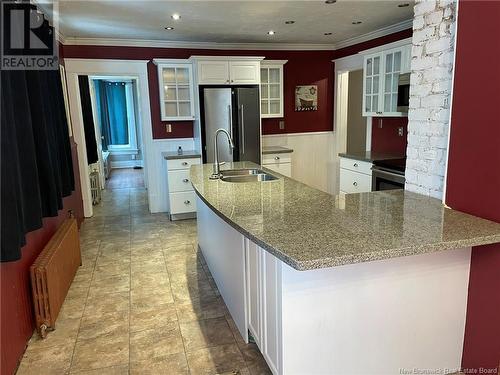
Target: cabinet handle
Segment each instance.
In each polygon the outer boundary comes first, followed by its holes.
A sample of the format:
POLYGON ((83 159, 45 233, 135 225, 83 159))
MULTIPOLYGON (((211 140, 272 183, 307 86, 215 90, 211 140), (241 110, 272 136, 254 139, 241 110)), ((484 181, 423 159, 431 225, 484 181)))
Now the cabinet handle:
POLYGON ((280 157, 277 156, 273 159, 277 160, 280 160, 280 157))
POLYGON ((235 81, 231 80, 231 84, 232 83, 235 81))
POLYGON ((184 166, 187 166, 188 164, 188 162, 182 162, 183 167, 184 166))
POLYGON ((189 200, 185 200, 184 203, 185 204, 187 205, 191 203, 190 202, 189 200))
POLYGON ((227 83, 231 82, 228 80, 230 79, 226 80, 226 84, 227 83))
POLYGON ((356 163, 353 164, 354 167, 358 167, 358 164, 356 163))
POLYGON ((186 179, 181 180, 186 183, 189 182, 189 179, 185 178, 186 179))
POLYGON ((356 181, 354 183, 353 181, 353 186, 357 186, 358 185, 356 181))

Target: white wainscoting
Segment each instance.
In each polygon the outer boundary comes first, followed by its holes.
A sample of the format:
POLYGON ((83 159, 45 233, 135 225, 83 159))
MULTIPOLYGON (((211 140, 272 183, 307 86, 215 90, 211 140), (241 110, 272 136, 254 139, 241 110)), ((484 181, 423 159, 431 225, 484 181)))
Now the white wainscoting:
POLYGON ((335 132, 312 132, 310 133, 282 134, 278 135, 263 135, 263 146, 283 146, 293 149, 292 158, 292 178, 297 180, 310 186, 332 194, 337 194, 338 166, 335 165, 336 153, 335 132))
POLYGON ((169 212, 169 201, 167 185, 167 171, 166 162, 162 156, 162 152, 171 151, 176 151, 180 145, 183 150, 194 150, 194 138, 180 138, 178 139, 156 139, 151 142, 152 148, 150 155, 152 156, 150 164, 148 165, 149 181, 149 205, 151 213, 165 212, 169 212))

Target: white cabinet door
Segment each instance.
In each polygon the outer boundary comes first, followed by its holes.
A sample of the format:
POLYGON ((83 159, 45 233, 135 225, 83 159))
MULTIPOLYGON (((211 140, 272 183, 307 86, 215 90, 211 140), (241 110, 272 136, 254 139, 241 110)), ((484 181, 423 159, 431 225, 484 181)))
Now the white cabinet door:
POLYGON ((229 62, 230 72, 230 84, 260 84, 260 61, 254 61, 236 60, 229 62))
POLYGON ((261 97, 261 118, 278 118, 283 117, 283 66, 286 62, 285 60, 281 61, 272 60, 268 61, 265 60, 261 62, 261 72, 260 79, 261 83, 260 87, 261 97))
POLYGON ((158 63, 159 90, 161 115, 162 121, 166 121, 177 120, 181 121, 194 119, 194 94, 193 85, 192 64, 158 63))
POLYGON ((402 49, 402 58, 401 73, 410 73, 411 71, 411 62, 412 46, 410 43, 409 45, 403 46, 402 49))
POLYGON ((263 351, 261 338, 262 336, 262 332, 261 315, 262 317, 261 304, 261 281, 262 277, 261 272, 261 253, 260 249, 256 244, 245 238, 247 263, 248 307, 248 327, 253 336, 258 347, 263 351))
POLYGON ((382 116, 394 117, 406 115, 406 113, 398 112, 397 110, 398 88, 399 76, 402 70, 403 58, 403 48, 399 48, 384 52, 383 65, 382 94, 383 92, 382 104, 382 116))
POLYGON ((382 53, 366 56, 365 55, 363 74, 364 78, 363 85, 363 116, 382 115, 381 96, 381 71, 383 55, 382 53))
POLYGON ((281 355, 282 351, 281 328, 281 316, 282 312, 281 301, 281 262, 274 256, 268 252, 259 248, 262 254, 263 292, 263 337, 264 343, 262 353, 273 374, 281 374, 281 355))
POLYGON ((198 73, 198 84, 226 84, 230 83, 229 72, 229 61, 217 60, 200 60, 197 65, 198 67, 197 71, 198 73))

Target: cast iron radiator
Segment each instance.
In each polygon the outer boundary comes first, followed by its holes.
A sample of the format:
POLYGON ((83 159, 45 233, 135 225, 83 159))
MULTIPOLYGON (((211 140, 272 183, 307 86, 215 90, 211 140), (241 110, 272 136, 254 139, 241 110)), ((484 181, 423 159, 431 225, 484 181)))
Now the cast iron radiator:
POLYGON ((41 337, 45 339, 47 329, 54 329, 56 320, 60 311, 62 305, 78 268, 81 264, 81 255, 77 222, 75 218, 67 218, 63 223, 50 240, 30 268, 31 279, 35 317, 37 330, 41 337))

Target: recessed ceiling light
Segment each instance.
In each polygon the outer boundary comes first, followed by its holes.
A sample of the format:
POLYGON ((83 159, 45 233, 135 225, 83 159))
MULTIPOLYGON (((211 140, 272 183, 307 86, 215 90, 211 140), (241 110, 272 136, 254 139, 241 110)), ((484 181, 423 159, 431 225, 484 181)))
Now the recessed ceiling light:
POLYGON ((324 35, 327 36, 332 35, 332 32, 325 32, 324 35))
POLYGON ((275 32, 272 30, 271 30, 266 33, 269 35, 275 35, 275 32))
POLYGON ((403 7, 407 7, 411 4, 407 3, 401 3, 403 4, 398 4, 398 7, 403 8, 403 7))
POLYGON ((362 23, 362 21, 352 21, 353 26, 354 25, 357 25, 362 23))
POLYGON ((285 21, 285 24, 293 24, 296 22, 292 20, 287 20, 289 21, 285 21))
POLYGON ((165 27, 165 29, 171 31, 169 30, 174 30, 174 28, 169 26, 167 27, 165 27))
POLYGON ((175 13, 173 14, 172 14, 171 18, 175 20, 179 20, 181 17, 179 14, 175 13))
POLYGON ((337 0, 325 0, 326 5, 327 4, 331 4, 336 3, 337 0))

